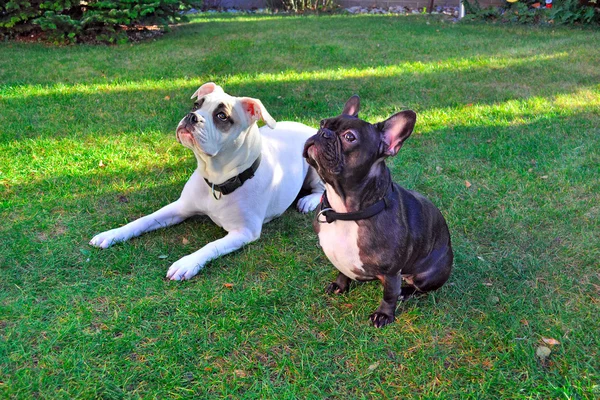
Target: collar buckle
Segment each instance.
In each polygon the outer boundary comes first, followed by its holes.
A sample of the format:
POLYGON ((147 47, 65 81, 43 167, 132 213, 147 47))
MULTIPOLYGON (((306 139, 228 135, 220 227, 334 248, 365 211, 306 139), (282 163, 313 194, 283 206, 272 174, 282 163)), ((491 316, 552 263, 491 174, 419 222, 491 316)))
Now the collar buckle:
POLYGON ((320 223, 331 223, 327 220, 327 216, 323 214, 328 211, 332 211, 334 210, 330 207, 326 208, 324 208, 319 211, 316 217, 317 221, 320 223), (325 220, 320 219, 320 217, 323 215, 325 218, 325 220))

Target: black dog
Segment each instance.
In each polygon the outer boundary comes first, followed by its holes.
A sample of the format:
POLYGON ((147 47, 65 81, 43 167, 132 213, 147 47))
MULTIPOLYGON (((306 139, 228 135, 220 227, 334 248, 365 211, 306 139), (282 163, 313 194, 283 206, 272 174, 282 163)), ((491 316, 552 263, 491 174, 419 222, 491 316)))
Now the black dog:
POLYGON ((416 121, 416 113, 410 110, 397 113, 385 121, 373 125, 357 118, 360 102, 358 96, 353 96, 346 102, 342 115, 321 121, 320 130, 305 143, 304 155, 326 184, 326 190, 313 225, 325 254, 340 272, 336 280, 327 287, 327 293, 342 293, 348 290, 350 280, 368 281, 378 279, 384 286, 383 301, 370 318, 375 327, 383 327, 393 321, 403 279, 410 286, 401 291, 404 296, 436 290, 446 282, 451 272, 453 255, 448 227, 440 211, 424 196, 401 187, 393 182, 384 160, 389 156, 394 156, 412 132, 416 121))

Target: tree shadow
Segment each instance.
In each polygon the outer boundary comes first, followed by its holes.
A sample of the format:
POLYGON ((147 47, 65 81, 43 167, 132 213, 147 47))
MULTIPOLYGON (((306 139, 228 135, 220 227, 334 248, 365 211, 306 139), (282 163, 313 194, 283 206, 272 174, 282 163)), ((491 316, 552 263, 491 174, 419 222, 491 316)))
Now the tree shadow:
MULTIPOLYGON (((295 120, 314 124, 319 119, 337 114, 348 97, 355 92, 361 96, 365 105, 363 114, 367 117, 386 117, 404 107, 413 109, 422 114, 442 111, 467 105, 485 106, 534 98, 552 99, 557 96, 594 89, 600 79, 599 73, 592 69, 575 74, 564 73, 566 55, 561 53, 545 58, 534 58, 524 61, 516 59, 502 67, 489 64, 454 70, 452 68, 419 72, 358 70, 350 73, 348 77, 337 78, 331 74, 320 75, 312 78, 308 75, 294 75, 271 81, 260 76, 235 79, 223 83, 225 91, 233 95, 259 97, 277 120, 295 120), (555 71, 542 77, 537 76, 538 71, 555 71), (531 76, 534 83, 528 85, 527 76, 531 76)), ((104 87, 101 91, 85 90, 73 93, 48 90, 46 94, 11 95, 10 99, 0 99, 3 109, 0 119, 4 131, 0 143, 13 143, 28 138, 58 139, 68 137, 84 140, 151 131, 172 132, 180 118, 187 113, 192 103, 189 97, 201 82, 189 83, 180 80, 164 83, 151 81, 146 84, 118 87, 104 87)))

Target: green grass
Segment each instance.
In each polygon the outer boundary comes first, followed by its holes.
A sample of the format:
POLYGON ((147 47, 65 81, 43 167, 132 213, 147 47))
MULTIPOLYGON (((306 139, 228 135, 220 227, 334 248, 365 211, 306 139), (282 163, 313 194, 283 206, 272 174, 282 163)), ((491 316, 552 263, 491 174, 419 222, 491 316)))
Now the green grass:
POLYGON ((530 398, 591 399, 600 397, 600 84, 600 31, 586 30, 457 24, 419 17, 361 16, 282 17, 200 17, 158 40, 135 45, 51 47, 37 44, 0 43, 0 397, 5 398, 367 398, 530 398), (359 93, 363 104, 362 117, 374 123, 407 106, 418 112, 416 132, 390 164, 395 180, 430 197, 448 219, 455 251, 455 269, 447 285, 434 294, 400 304, 396 323, 380 331, 370 327, 367 318, 380 302, 381 288, 377 283, 358 285, 346 296, 328 297, 323 289, 337 274, 317 245, 310 218, 291 210, 265 227, 261 240, 209 264, 194 280, 177 283, 163 279, 170 264, 225 233, 206 219, 191 220, 101 251, 87 245, 92 235, 140 217, 176 199, 196 164, 191 153, 175 142, 174 127, 191 105, 190 95, 201 83, 214 80, 229 93, 260 98, 276 120, 294 120, 314 125, 322 118, 337 115, 350 94, 359 93), (534 355, 544 336, 561 341, 543 363, 534 355))

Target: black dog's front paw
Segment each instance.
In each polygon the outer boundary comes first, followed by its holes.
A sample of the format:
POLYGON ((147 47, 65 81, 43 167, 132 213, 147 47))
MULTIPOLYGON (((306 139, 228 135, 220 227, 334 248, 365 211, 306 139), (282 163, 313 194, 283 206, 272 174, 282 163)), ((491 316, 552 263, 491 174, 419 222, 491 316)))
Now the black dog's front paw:
POLYGON ((328 294, 340 294, 344 293, 348 290, 348 286, 347 286, 343 288, 339 286, 336 282, 331 282, 328 286, 325 291, 328 294))
POLYGON ((394 315, 388 315, 377 311, 372 314, 371 314, 369 318, 375 328, 381 328, 393 322, 395 319, 394 315))

